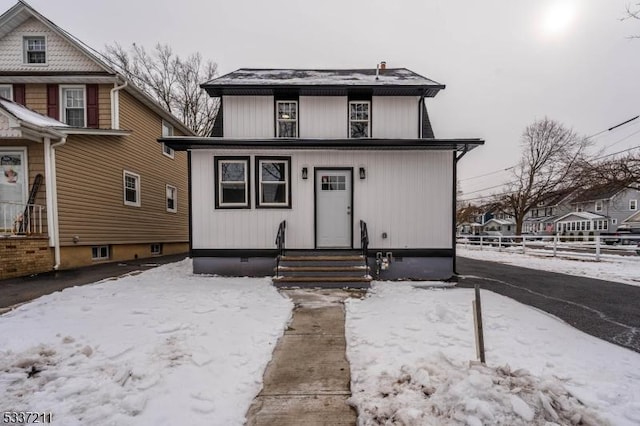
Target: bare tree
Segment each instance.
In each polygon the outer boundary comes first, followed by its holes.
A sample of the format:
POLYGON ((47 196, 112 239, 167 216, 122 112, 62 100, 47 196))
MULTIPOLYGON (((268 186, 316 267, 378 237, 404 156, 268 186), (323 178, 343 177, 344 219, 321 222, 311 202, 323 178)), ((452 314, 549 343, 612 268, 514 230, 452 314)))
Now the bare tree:
POLYGON ((133 44, 129 50, 117 44, 106 46, 104 55, 109 63, 118 70, 134 84, 149 95, 168 111, 184 122, 186 126, 201 136, 210 136, 214 121, 218 111, 219 103, 217 99, 211 98, 200 87, 200 83, 210 80, 217 74, 217 64, 209 60, 204 62, 200 53, 193 54, 184 59, 173 53, 172 49, 167 45, 157 44, 149 54, 144 47, 133 44))
POLYGON ((585 186, 612 185, 621 188, 636 188, 640 182, 640 154, 628 153, 626 155, 594 161, 585 160, 579 165, 580 173, 583 182, 585 186))
MULTIPOLYGON (((629 19, 633 19, 640 20, 640 3, 636 3, 635 5, 627 4, 624 16, 620 19, 623 21, 629 19)), ((631 36, 628 38, 640 38, 640 35, 633 35, 635 36, 631 36)))
POLYGON ((586 152, 589 142, 587 138, 579 136, 571 130, 566 128, 560 122, 545 118, 533 123, 527 127, 523 133, 521 142, 523 149, 522 155, 518 164, 513 170, 514 179, 508 185, 504 194, 497 196, 495 203, 503 212, 514 216, 516 223, 516 235, 520 235, 525 216, 529 210, 543 202, 556 191, 564 188, 571 187, 578 181, 579 176, 577 165, 585 162, 586 152))

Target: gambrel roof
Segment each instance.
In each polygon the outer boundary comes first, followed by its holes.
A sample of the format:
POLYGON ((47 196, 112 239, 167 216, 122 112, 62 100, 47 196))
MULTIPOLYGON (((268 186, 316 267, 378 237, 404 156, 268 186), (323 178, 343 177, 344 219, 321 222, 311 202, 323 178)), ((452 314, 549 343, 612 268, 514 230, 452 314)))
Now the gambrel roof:
POLYGON ((367 91, 374 95, 410 95, 432 97, 446 86, 405 68, 367 69, 263 69, 243 68, 211 80, 201 85, 212 96, 252 94, 258 95, 271 94, 277 91, 296 90, 300 95, 313 94, 336 95, 345 94, 356 91, 367 91))

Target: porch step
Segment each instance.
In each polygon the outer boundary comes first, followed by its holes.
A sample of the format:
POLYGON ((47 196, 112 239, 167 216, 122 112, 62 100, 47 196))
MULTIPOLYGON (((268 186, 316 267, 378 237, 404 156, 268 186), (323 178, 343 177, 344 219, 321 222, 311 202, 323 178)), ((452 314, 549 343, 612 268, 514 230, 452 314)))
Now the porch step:
POLYGON ((276 287, 311 287, 334 288, 368 288, 371 281, 369 268, 366 263, 366 258, 353 252, 339 253, 332 253, 312 252, 303 254, 294 253, 280 257, 273 282, 276 287))

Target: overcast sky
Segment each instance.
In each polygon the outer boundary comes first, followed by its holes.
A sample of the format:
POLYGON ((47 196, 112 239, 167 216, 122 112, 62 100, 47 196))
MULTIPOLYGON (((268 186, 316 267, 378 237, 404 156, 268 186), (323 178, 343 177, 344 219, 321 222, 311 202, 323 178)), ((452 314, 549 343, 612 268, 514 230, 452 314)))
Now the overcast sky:
MULTIPOLYGON (((640 21, 621 21, 629 1, 617 0, 456 0, 325 0, 319 1, 291 0, 284 2, 253 0, 204 1, 136 0, 83 1, 71 0, 30 0, 29 4, 67 31, 99 51, 114 41, 127 46, 133 42, 150 47, 157 42, 168 43, 182 56, 197 52, 218 63, 221 75, 241 67, 356 68, 373 67, 384 59, 389 67, 405 67, 446 85, 446 89, 427 103, 437 138, 478 137, 486 139, 486 145, 471 152, 461 161, 459 174, 466 199, 493 191, 477 191, 509 180, 508 172, 492 174, 483 178, 473 177, 513 166, 520 156, 520 136, 526 125, 546 116, 559 121, 581 134, 592 135, 640 114, 640 39, 632 40, 629 36, 640 35, 640 21)), ((640 123, 639 119, 631 124, 594 138, 596 149, 606 148, 609 153, 640 145, 640 123)), ((12 6, 14 1, 0 0, 3 11, 12 6)))

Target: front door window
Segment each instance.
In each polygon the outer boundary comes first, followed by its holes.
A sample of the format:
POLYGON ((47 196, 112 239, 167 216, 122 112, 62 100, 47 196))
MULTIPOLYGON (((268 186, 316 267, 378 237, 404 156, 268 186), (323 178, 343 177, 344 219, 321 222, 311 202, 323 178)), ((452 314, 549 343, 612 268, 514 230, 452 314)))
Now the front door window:
POLYGON ((25 150, 0 150, 0 203, 7 203, 24 204, 26 201, 27 183, 26 154, 25 150))

